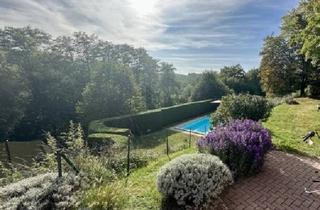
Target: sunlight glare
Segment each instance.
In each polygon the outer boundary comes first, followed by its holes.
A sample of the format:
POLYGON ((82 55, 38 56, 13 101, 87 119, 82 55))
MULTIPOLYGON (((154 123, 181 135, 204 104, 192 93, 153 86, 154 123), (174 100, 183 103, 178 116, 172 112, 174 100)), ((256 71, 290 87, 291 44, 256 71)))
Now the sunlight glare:
POLYGON ((137 14, 142 16, 149 15, 155 13, 156 7, 155 7, 159 0, 129 0, 130 4, 131 7, 139 13, 137 14))

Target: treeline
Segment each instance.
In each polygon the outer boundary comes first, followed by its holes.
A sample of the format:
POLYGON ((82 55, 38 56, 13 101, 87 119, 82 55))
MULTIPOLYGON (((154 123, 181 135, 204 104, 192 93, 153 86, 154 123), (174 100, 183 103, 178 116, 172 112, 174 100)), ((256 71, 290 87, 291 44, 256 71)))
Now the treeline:
POLYGON ((159 61, 153 58, 142 48, 134 48, 128 45, 117 45, 100 39, 96 36, 81 32, 77 32, 70 36, 53 37, 49 34, 29 27, 19 28, 6 27, 0 31, 0 139, 10 138, 24 140, 37 138, 47 131, 55 134, 60 132, 70 120, 78 121, 85 125, 91 120, 131 113, 197 100, 212 98, 216 99, 230 92, 248 92, 257 94, 261 93, 258 76, 258 70, 253 70, 246 73, 240 65, 223 68, 220 74, 215 72, 206 72, 202 74, 196 74, 182 75, 176 74, 173 65, 159 61))
POLYGON ((281 26, 281 32, 279 36, 272 35, 267 37, 264 41, 264 45, 261 53, 262 59, 260 68, 261 72, 261 82, 263 89, 268 96, 281 96, 293 92, 298 91, 301 96, 309 95, 310 96, 320 96, 320 34, 319 30, 320 20, 320 0, 304 0, 306 1, 301 1, 297 8, 294 9, 285 16, 283 18, 281 26))

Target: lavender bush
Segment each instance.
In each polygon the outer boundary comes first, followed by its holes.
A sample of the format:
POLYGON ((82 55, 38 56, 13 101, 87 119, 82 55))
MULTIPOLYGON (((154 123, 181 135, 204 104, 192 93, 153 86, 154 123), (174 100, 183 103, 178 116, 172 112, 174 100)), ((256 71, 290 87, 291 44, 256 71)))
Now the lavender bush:
POLYGON ((230 168, 235 178, 242 176, 248 176, 259 172, 264 162, 264 156, 271 147, 272 145, 271 140, 271 136, 268 131, 261 126, 261 124, 252 120, 234 120, 222 126, 215 127, 216 129, 200 139, 197 142, 200 151, 207 151, 212 154, 219 156, 222 161, 230 168))

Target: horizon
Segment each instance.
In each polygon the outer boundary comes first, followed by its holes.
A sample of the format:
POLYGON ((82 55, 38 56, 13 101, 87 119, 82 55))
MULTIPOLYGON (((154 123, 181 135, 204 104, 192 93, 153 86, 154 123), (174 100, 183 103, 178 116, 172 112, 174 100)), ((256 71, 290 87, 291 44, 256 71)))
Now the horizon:
POLYGON ((69 35, 77 31, 83 31, 90 34, 94 33, 103 39, 116 44, 128 44, 135 47, 144 47, 150 55, 165 62, 173 64, 178 74, 199 73, 209 70, 217 71, 225 66, 240 64, 246 70, 259 67, 260 59, 260 52, 264 38, 269 35, 278 33, 282 16, 297 5, 298 0, 284 0, 280 2, 273 0, 244 0, 240 1, 234 0, 205 0, 200 3, 193 0, 185 0, 173 3, 168 1, 150 0, 129 0, 102 2, 93 1, 87 2, 83 0, 79 1, 53 1, 39 2, 35 0, 22 1, 17 0, 0 2, 0 27, 8 26, 19 27, 29 26, 38 28, 55 36, 64 35, 69 35))

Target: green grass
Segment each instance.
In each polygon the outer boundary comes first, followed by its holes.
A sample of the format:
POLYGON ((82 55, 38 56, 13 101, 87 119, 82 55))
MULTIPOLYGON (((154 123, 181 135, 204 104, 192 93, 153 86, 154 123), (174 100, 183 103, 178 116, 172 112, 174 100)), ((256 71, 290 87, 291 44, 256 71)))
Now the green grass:
POLYGON ((320 104, 320 101, 318 100, 306 98, 295 99, 300 103, 298 105, 294 105, 282 104, 274 108, 271 115, 267 121, 263 125, 271 131, 272 135, 272 140, 276 147, 284 151, 296 153, 304 155, 316 157, 320 156, 320 140, 316 137, 313 138, 314 144, 310 145, 302 141, 302 137, 309 131, 316 130, 320 130, 320 112, 317 111, 317 105, 320 104))
POLYGON ((195 147, 176 152, 169 155, 170 159, 165 156, 157 160, 152 162, 145 167, 137 170, 132 173, 127 179, 120 181, 122 182, 126 182, 127 186, 126 193, 128 193, 128 203, 126 209, 160 209, 161 203, 161 194, 157 191, 156 182, 156 177, 159 170, 161 166, 162 166, 174 158, 184 154, 195 153, 196 151, 195 147))
MULTIPOLYGON (((189 134, 179 132, 168 129, 164 129, 160 131, 146 135, 134 138, 132 145, 132 152, 141 157, 151 154, 147 164, 145 167, 132 170, 129 177, 124 177, 112 184, 121 188, 113 195, 107 196, 105 192, 110 191, 109 183, 102 186, 95 186, 88 191, 88 194, 95 194, 93 198, 89 197, 87 198, 86 202, 91 203, 102 202, 109 199, 113 196, 126 197, 125 209, 160 209, 161 203, 161 196, 156 187, 156 180, 157 174, 161 166, 168 162, 172 159, 181 155, 196 152, 196 148, 195 141, 200 137, 196 136, 191 136, 191 148, 189 148, 189 134), (166 153, 166 142, 167 136, 169 141, 169 158, 166 153)), ((123 155, 126 155, 125 151, 123 155)))
MULTIPOLYGON (((168 136, 169 152, 175 152, 189 147, 189 138, 190 138, 189 134, 184 133, 175 131, 170 129, 163 129, 163 130, 146 135, 138 137, 133 138, 133 148, 136 152, 149 153, 157 154, 157 156, 160 156, 166 154, 166 140, 168 136)), ((191 136, 191 146, 194 146, 197 139, 201 138, 200 137, 192 135, 191 136)))

